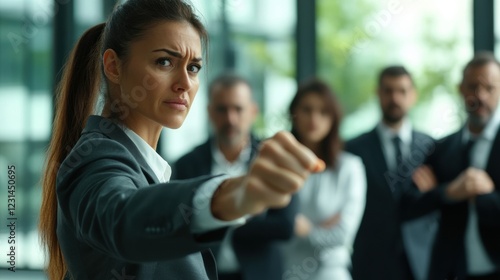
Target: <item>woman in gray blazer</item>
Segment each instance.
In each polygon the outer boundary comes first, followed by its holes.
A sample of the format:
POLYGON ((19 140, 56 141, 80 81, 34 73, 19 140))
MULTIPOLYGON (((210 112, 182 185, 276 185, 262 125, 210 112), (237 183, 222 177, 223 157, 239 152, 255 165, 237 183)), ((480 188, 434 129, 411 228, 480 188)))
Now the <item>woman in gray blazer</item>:
POLYGON ((323 172, 311 175, 307 180, 303 188, 298 192, 299 204, 299 213, 296 218, 295 233, 295 238, 284 246, 286 260, 285 273, 282 279, 341 280, 351 279, 349 268, 351 260, 351 247, 363 215, 365 204, 366 181, 364 167, 360 158, 347 152, 343 152, 339 132, 341 117, 339 105, 333 93, 324 82, 317 80, 312 80, 300 86, 289 108, 292 121, 292 132, 296 138, 313 152, 326 163, 326 168, 323 172))
POLYGON ((57 108, 44 178, 40 225, 41 238, 48 252, 48 275, 50 280, 69 279, 216 279, 215 264, 208 248, 222 239, 227 227, 244 223, 248 215, 259 213, 270 207, 282 207, 288 204, 293 193, 300 189, 308 173, 318 167, 318 159, 288 133, 281 132, 264 142, 248 173, 239 178, 207 177, 169 183, 171 168, 155 151, 162 127, 177 128, 184 122, 199 87, 198 75, 203 63, 202 46, 207 42, 207 33, 190 6, 181 0, 129 0, 116 8, 106 23, 91 27, 80 39, 67 62, 58 91, 57 108), (100 116, 91 116, 101 90, 104 105, 100 116))

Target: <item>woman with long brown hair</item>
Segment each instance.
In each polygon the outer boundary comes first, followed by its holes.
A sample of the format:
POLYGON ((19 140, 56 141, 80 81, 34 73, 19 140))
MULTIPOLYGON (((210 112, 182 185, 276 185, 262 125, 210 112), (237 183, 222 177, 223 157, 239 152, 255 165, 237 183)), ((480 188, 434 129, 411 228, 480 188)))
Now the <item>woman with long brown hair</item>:
POLYGON ((192 104, 199 86, 198 75, 203 63, 203 49, 207 40, 206 30, 193 11, 192 7, 181 0, 129 0, 114 10, 107 22, 90 28, 79 40, 66 64, 57 94, 57 107, 43 182, 43 199, 40 217, 41 238, 48 252, 48 279, 215 279, 215 265, 208 248, 223 239, 228 226, 244 223, 247 216, 264 211, 267 207, 283 207, 289 202, 291 194, 298 190, 310 172, 318 168, 318 159, 289 133, 281 132, 264 142, 247 175, 236 178, 221 176, 197 178, 185 181, 169 182, 171 168, 155 151, 162 127, 177 128, 181 126, 192 104), (102 94, 103 108, 99 115, 94 115, 99 93, 102 94))
POLYGON ((299 200, 299 208, 295 226, 295 237, 290 243, 285 245, 286 267, 283 279, 340 280, 346 280, 351 279, 349 271, 351 247, 362 217, 365 204, 366 182, 363 163, 359 157, 343 151, 339 131, 342 116, 339 104, 330 88, 322 81, 314 79, 301 84, 290 105, 289 109, 292 125, 291 132, 300 142, 310 149, 327 164, 323 172, 311 175, 297 195, 299 200))

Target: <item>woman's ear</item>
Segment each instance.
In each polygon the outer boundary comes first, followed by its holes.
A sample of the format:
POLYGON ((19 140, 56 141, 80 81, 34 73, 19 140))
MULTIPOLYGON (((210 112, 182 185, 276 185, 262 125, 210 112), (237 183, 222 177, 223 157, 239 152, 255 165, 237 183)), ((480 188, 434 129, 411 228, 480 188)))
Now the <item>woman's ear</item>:
POLYGON ((121 67, 121 62, 118 56, 114 50, 112 49, 108 49, 104 52, 103 57, 103 63, 104 73, 108 80, 113 83, 118 84, 120 79, 121 67))

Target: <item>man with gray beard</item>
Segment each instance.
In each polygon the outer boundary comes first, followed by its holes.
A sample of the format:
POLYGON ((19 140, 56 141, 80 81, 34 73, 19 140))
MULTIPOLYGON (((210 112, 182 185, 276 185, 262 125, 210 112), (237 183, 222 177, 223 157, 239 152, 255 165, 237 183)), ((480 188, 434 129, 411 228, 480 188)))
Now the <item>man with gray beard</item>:
MULTIPOLYGON (((229 73, 217 77, 211 84, 209 88, 208 113, 213 129, 213 134, 207 141, 179 159, 174 166, 172 179, 187 179, 205 175, 227 174, 232 177, 246 173, 250 163, 258 151, 259 142, 250 132, 258 113, 258 107, 254 101, 250 83, 245 79, 237 75, 229 73)), ((220 280, 271 280, 280 279, 283 272, 283 267, 281 255, 277 241, 290 239, 293 235, 295 216, 298 204, 294 196, 289 205, 282 209, 272 209, 251 219, 243 226, 230 230, 220 247, 214 248, 220 280)))
POLYGON ((427 167, 420 168, 415 174, 415 183, 428 185, 428 182, 435 182, 435 188, 423 194, 411 195, 407 193, 403 196, 403 204, 409 213, 417 214, 434 209, 441 210, 441 219, 438 232, 432 253, 431 266, 428 279, 500 280, 500 125, 500 110, 498 105, 500 97, 500 63, 491 52, 479 52, 464 67, 462 80, 459 86, 460 94, 463 100, 467 115, 467 120, 460 130, 438 141, 435 150, 426 162, 427 167))

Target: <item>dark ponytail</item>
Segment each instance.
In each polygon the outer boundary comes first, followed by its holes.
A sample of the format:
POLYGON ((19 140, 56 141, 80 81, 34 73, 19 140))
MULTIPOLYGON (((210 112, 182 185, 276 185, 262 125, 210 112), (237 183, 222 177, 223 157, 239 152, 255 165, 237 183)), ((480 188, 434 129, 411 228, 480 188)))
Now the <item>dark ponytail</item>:
POLYGON ((87 119, 92 113, 98 96, 101 78, 100 61, 101 39, 105 24, 103 23, 93 27, 84 33, 73 50, 64 68, 63 76, 57 89, 56 104, 56 111, 53 126, 52 136, 48 150, 44 176, 42 180, 42 203, 40 213, 39 230, 42 243, 49 254, 47 272, 49 279, 59 280, 64 278, 67 268, 56 236, 57 211, 56 178, 59 165, 65 158, 78 139, 87 119))

